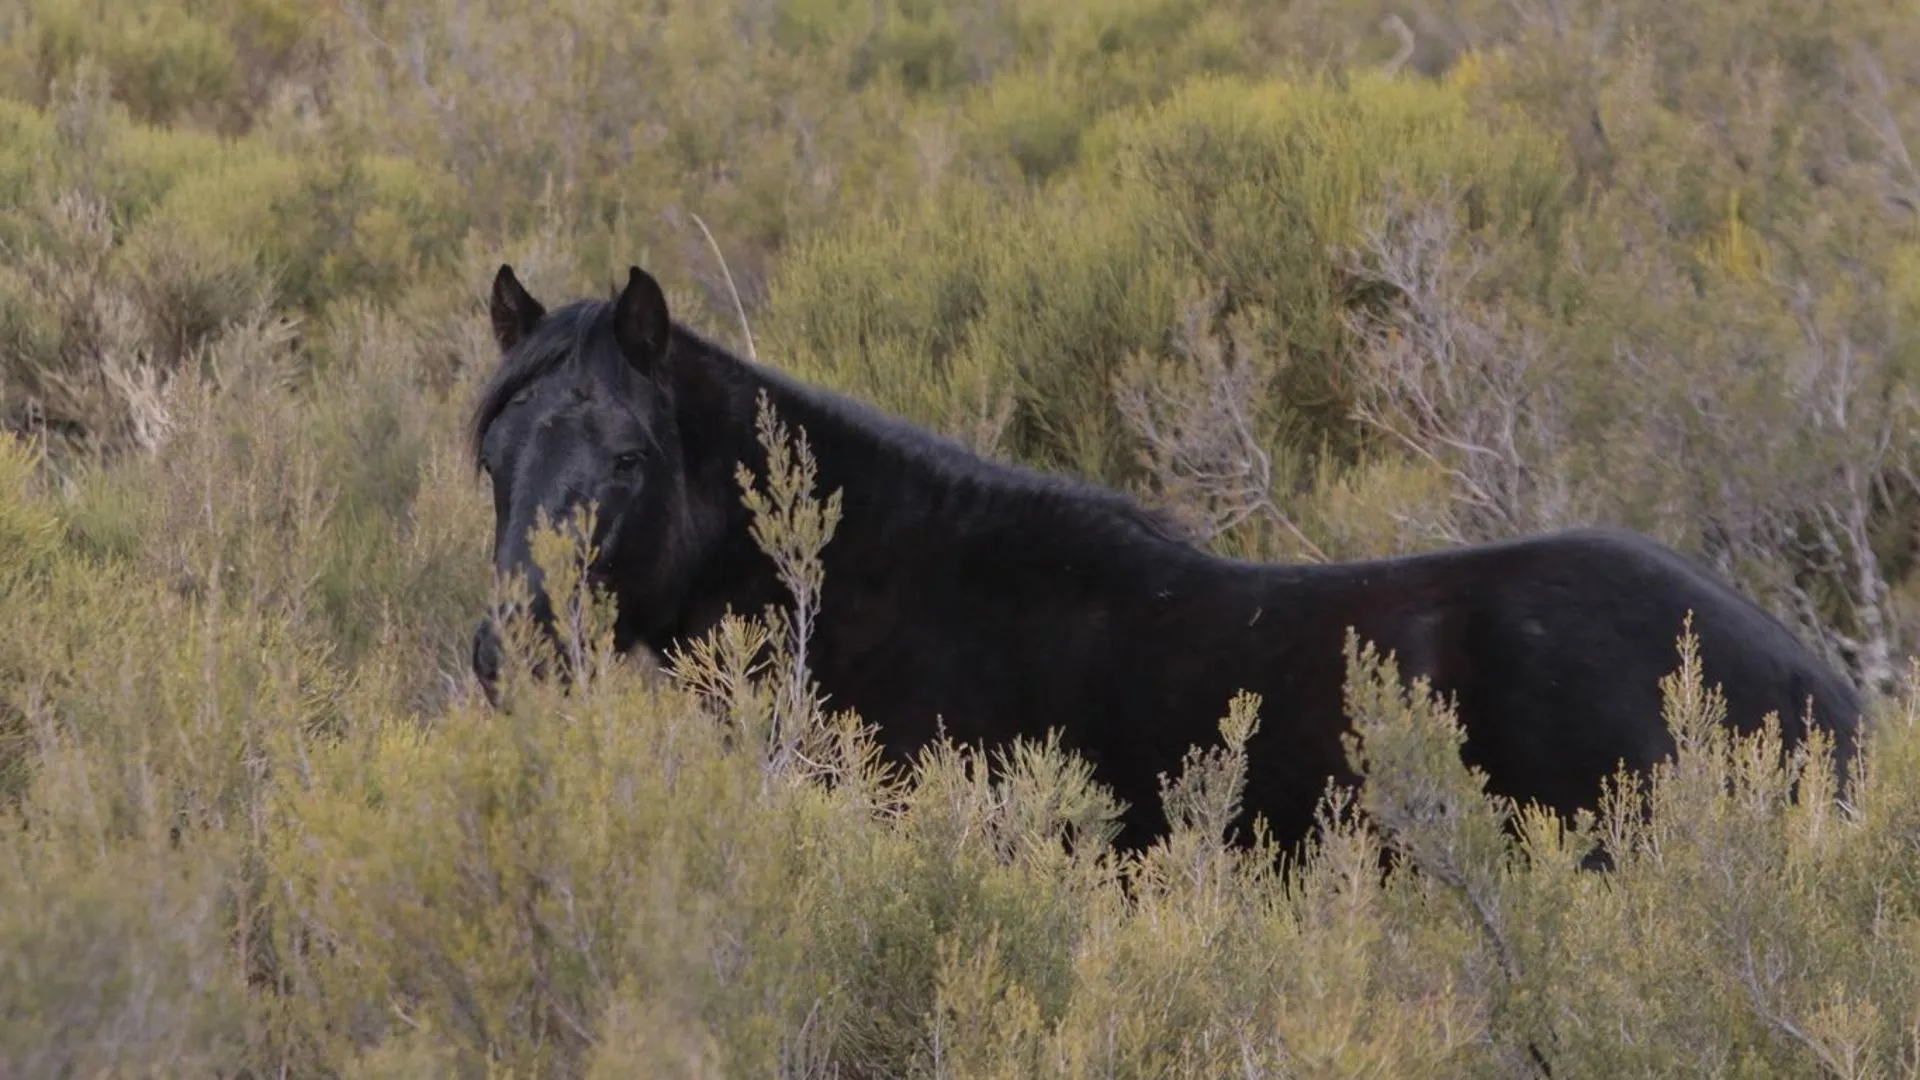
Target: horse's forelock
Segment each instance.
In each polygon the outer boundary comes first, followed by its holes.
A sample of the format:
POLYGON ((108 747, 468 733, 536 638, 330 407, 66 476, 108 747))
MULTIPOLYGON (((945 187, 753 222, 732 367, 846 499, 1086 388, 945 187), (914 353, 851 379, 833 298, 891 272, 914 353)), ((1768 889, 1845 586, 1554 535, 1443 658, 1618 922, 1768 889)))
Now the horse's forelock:
POLYGON ((469 452, 476 470, 479 465, 482 442, 487 429, 517 394, 534 382, 565 365, 573 357, 591 355, 597 343, 603 347, 610 334, 605 324, 611 303, 590 300, 578 302, 548 313, 521 344, 501 358, 500 364, 479 393, 469 424, 469 452))

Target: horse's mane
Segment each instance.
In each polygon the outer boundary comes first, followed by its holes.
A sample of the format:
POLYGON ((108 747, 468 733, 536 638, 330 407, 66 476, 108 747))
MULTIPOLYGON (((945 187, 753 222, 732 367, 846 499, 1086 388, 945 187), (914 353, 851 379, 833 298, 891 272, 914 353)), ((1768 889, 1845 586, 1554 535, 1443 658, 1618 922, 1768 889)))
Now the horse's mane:
POLYGON ((863 400, 799 380, 788 374, 748 360, 687 330, 676 346, 703 350, 705 361, 748 386, 743 400, 752 401, 761 387, 772 391, 789 424, 800 424, 818 444, 818 433, 833 432, 842 445, 857 445, 874 451, 867 463, 871 468, 890 468, 911 476, 926 505, 968 506, 971 519, 998 517, 1006 523, 1032 519, 1034 510, 1060 528, 1111 539, 1150 539, 1191 548, 1192 537, 1174 518, 1119 492, 1074 478, 988 457, 954 439, 890 414, 863 400))
MULTIPOLYGON (((820 387, 740 356, 675 320, 671 347, 676 355, 691 357, 733 391, 728 396, 745 407, 744 415, 729 417, 730 425, 742 430, 744 443, 753 443, 754 402, 760 389, 771 391, 790 424, 801 424, 817 446, 820 434, 831 431, 837 442, 873 450, 868 468, 890 467, 911 475, 932 502, 965 502, 979 515, 1012 510, 1041 510, 1058 525, 1094 531, 1112 538, 1150 539, 1192 548, 1192 538, 1175 519, 1128 496, 1088 482, 986 457, 956 440, 886 413, 864 401, 820 387)), ((525 387, 577 358, 592 366, 617 362, 611 323, 612 302, 586 299, 553 310, 509 353, 479 392, 468 430, 470 449, 476 463, 486 429, 525 387)))

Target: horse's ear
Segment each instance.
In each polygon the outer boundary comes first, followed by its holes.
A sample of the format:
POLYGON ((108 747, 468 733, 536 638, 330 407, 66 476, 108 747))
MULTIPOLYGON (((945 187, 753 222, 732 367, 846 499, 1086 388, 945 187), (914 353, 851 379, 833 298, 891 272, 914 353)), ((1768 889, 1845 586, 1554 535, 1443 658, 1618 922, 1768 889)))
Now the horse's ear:
POLYGON ((630 267, 628 281, 615 302, 614 325, 616 340, 631 365, 643 374, 653 375, 666 350, 670 331, 669 313, 664 293, 656 280, 638 267, 630 267))
POLYGON ((494 280, 490 298, 490 317, 495 338, 503 352, 510 350, 528 334, 545 313, 544 307, 522 286, 509 265, 502 264, 494 280))

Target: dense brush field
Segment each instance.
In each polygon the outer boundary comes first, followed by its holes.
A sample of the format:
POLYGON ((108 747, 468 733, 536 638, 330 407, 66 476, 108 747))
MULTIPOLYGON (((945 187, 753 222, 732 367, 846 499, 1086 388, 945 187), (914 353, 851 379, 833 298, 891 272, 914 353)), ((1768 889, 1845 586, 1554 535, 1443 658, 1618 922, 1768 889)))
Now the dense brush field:
POLYGON ((1920 397, 1920 18, 1890 0, 227 0, 0 0, 0 815, 0 1077, 1477 1077, 1920 1076, 1920 397), (742 659, 779 627, 740 621, 709 648, 655 662, 616 659, 590 634, 572 693, 519 677, 492 710, 466 670, 469 634, 492 597, 490 499, 463 446, 466 411, 494 361, 484 290, 504 260, 545 300, 606 293, 631 262, 657 274, 682 320, 763 362, 868 399, 993 455, 1100 480, 1175 511, 1222 554, 1310 562, 1409 552, 1585 522, 1637 527, 1699 557, 1762 601, 1874 696, 1875 725, 1858 790, 1836 805, 1818 755, 1779 765, 1767 739, 1727 742, 1683 637, 1666 690, 1679 758, 1572 829, 1483 797, 1447 710, 1359 641, 1347 653, 1366 786, 1329 793, 1326 836, 1300 859, 1278 859, 1237 811, 1241 742, 1268 704, 1223 701, 1220 736, 1165 785, 1176 834, 1136 861, 1102 849, 1111 797, 1055 746, 939 747, 908 772, 878 769, 870 731, 794 692, 805 672, 742 659), (1577 869, 1596 837, 1620 853, 1611 875, 1577 869))

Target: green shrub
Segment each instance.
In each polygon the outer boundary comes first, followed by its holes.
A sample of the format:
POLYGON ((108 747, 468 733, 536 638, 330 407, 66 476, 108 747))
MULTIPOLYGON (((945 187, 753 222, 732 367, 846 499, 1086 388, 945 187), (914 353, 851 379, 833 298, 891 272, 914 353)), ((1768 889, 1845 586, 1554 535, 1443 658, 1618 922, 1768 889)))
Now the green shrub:
POLYGON ((71 0, 32 0, 17 6, 0 49, 0 93, 44 105, 46 87, 93 65, 111 82, 114 95, 138 120, 158 124, 196 122, 226 132, 245 130, 270 100, 274 89, 308 73, 305 49, 322 20, 316 10, 282 0, 220 0, 214 3, 184 3, 179 0, 135 0, 103 6, 71 0))
POLYGON ((1039 74, 1007 73, 983 88, 979 100, 965 116, 972 129, 970 157, 983 163, 1004 155, 1015 167, 1020 181, 1042 181, 1074 163, 1078 156, 1079 144, 1090 120, 1084 87, 1049 70, 1039 74))
POLYGON ((1330 246, 1354 241, 1361 211, 1388 184, 1418 192, 1471 191, 1485 230, 1497 236, 1553 236, 1564 208, 1565 180, 1549 142, 1521 126, 1493 127, 1469 113, 1465 97, 1374 80, 1345 90, 1212 78, 1190 84, 1165 103, 1103 119, 1081 140, 1081 164, 1030 198, 999 199, 963 189, 795 246, 784 263, 759 334, 792 367, 930 423, 958 430, 979 384, 1012 387, 1017 405, 1007 448, 1014 456, 1120 483, 1135 478, 1133 443, 1111 398, 1121 359, 1136 351, 1172 358, 1171 333, 1190 282, 1220 290, 1225 311, 1262 309, 1261 363, 1280 364, 1271 398, 1258 406, 1275 424, 1294 419, 1299 446, 1353 446, 1343 373, 1351 345, 1341 320, 1352 298, 1330 246))

